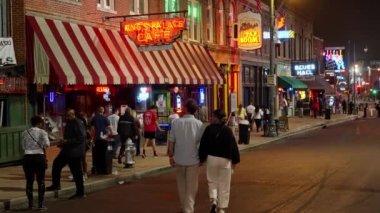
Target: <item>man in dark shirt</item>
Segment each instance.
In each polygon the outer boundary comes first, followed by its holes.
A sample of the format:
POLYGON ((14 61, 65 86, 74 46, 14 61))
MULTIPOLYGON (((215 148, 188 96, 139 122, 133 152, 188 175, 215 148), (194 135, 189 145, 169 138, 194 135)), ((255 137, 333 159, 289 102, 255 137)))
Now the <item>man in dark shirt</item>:
POLYGON ((101 174, 106 173, 106 166, 105 157, 107 149, 108 143, 109 142, 105 139, 108 137, 107 135, 112 133, 110 122, 104 114, 104 107, 99 107, 96 114, 93 118, 91 124, 93 130, 95 134, 93 152, 93 164, 92 173, 95 174, 101 174))
POLYGON ((117 131, 120 137, 121 145, 118 158, 118 163, 122 163, 122 158, 124 155, 126 145, 128 138, 132 140, 137 135, 137 131, 134 118, 131 114, 131 110, 129 107, 125 112, 120 118, 118 123, 118 127, 117 131))
POLYGON ((52 191, 59 190, 61 186, 60 185, 61 172, 63 167, 68 164, 74 179, 76 187, 76 194, 75 194, 69 198, 72 199, 81 198, 85 197, 84 192, 83 174, 82 169, 81 162, 85 152, 85 145, 86 133, 84 125, 82 121, 76 118, 74 109, 68 109, 66 113, 66 125, 64 131, 64 138, 60 142, 59 146, 61 150, 57 157, 55 159, 53 163, 52 174, 52 185, 46 188, 48 191, 52 191))

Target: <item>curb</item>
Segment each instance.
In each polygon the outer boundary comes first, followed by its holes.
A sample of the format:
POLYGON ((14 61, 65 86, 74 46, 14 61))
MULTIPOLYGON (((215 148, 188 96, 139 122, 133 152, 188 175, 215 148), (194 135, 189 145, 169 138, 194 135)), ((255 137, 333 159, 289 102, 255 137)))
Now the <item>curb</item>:
MULTIPOLYGON (((128 183, 147 177, 156 176, 175 169, 169 165, 138 172, 133 174, 119 175, 100 180, 86 184, 85 185, 86 193, 90 193, 106 189, 110 187, 128 183)), ((280 135, 272 138, 260 144, 253 145, 239 148, 241 149, 238 150, 244 152, 264 146, 279 140, 303 133, 319 129, 325 126, 332 126, 357 119, 359 116, 351 116, 353 117, 339 119, 335 121, 327 120, 317 124, 313 125, 306 125, 290 132, 284 132, 280 135)), ((27 207, 27 196, 22 196, 24 197, 15 198, 5 201, 0 202, 0 212, 5 212, 5 211, 21 209, 27 207)), ((58 191, 50 192, 45 192, 45 200, 49 201, 68 197, 75 193, 75 186, 71 186, 58 191)))

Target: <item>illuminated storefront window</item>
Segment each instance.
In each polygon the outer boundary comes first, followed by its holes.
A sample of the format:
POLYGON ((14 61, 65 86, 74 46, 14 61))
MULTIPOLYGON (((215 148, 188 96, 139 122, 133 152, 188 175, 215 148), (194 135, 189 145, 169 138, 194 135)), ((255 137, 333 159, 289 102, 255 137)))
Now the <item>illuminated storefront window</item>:
POLYGON ((200 39, 200 19, 201 14, 200 12, 201 10, 199 2, 196 0, 189 0, 188 3, 188 24, 189 36, 189 40, 199 41, 200 39))

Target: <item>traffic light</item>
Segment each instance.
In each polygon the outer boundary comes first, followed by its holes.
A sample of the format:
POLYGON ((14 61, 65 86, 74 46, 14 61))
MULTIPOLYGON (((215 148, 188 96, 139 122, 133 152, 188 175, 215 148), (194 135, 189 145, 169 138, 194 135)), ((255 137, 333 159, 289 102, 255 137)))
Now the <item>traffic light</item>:
POLYGON ((378 91, 375 89, 370 89, 373 95, 376 95, 378 91))

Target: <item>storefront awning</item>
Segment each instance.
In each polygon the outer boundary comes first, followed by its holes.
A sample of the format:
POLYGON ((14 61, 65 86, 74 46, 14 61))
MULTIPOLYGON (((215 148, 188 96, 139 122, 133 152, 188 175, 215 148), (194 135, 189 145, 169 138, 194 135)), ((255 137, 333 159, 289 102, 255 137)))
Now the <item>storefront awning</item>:
POLYGON ((316 90, 323 90, 325 95, 336 95, 335 89, 331 87, 331 86, 324 78, 319 76, 315 76, 315 80, 306 81, 302 81, 307 85, 309 89, 316 90))
MULTIPOLYGON (((136 45, 125 35, 116 30, 112 30, 83 25, 55 20, 46 19, 42 17, 34 16, 27 16, 27 20, 38 39, 37 46, 39 42, 48 59, 54 70, 57 77, 56 81, 61 84, 86 84, 91 85, 120 84, 222 84, 223 80, 212 58, 209 53, 203 46, 181 42, 175 42, 171 49, 152 51, 139 51, 136 45)), ((34 78, 34 83, 49 83, 49 77, 43 76, 34 78)), ((35 50, 34 55, 37 56, 39 61, 43 61, 43 57, 39 56, 35 50)), ((35 69, 35 75, 38 75, 38 69, 35 69)), ((41 67, 46 67, 46 63, 41 67)))
POLYGON ((278 76, 278 86, 284 88, 302 89, 306 89, 308 88, 306 84, 299 80, 293 77, 287 76, 278 76))

